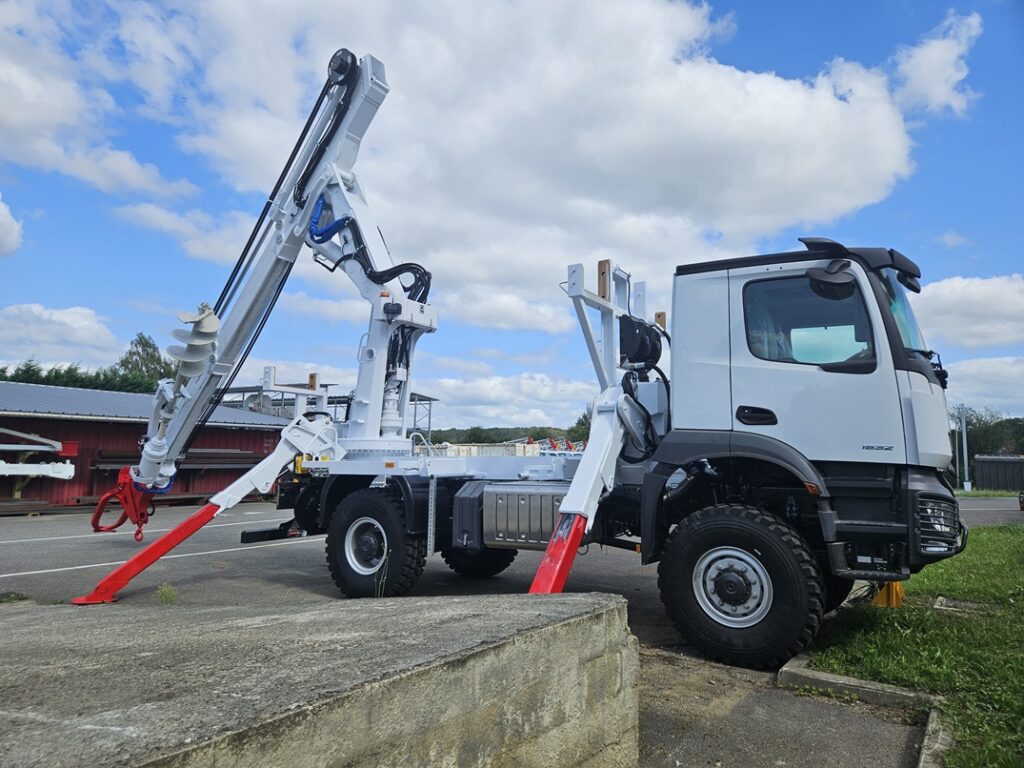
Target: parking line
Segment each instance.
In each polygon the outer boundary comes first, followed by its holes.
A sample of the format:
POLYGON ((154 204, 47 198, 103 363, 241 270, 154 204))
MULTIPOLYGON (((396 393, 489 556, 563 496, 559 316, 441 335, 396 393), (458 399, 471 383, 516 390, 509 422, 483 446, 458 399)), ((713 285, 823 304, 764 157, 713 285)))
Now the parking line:
MULTIPOLYGON (((256 549, 322 541, 322 537, 314 536, 308 536, 288 540, 288 541, 260 544, 200 552, 169 555, 164 555, 160 560, 174 559, 252 550, 256 549)), ((123 561, 108 562, 24 572, 0 574, 0 578, 38 575, 101 567, 121 565, 123 561)))
MULTIPOLYGON (((50 541, 85 538, 100 542, 106 538, 105 534, 122 534, 135 533, 128 529, 122 531, 104 532, 94 532, 86 534, 6 540, 0 540, 0 544, 7 544, 50 541)), ((224 523, 214 523, 206 525, 203 529, 229 526, 246 525, 263 522, 268 523, 279 523, 288 521, 293 518, 284 518, 258 521, 252 520, 224 523)), ((166 532, 174 529, 144 528, 145 532, 149 533, 166 532)))

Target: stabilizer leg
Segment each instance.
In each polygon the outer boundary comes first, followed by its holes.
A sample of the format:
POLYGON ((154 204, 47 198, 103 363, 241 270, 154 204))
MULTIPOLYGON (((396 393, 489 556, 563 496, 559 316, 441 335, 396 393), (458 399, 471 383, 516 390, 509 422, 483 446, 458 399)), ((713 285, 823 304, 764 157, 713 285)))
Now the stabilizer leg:
POLYGON ((580 514, 561 514, 556 528, 549 542, 542 560, 529 591, 530 594, 549 594, 562 592, 587 526, 587 518, 580 514))
POLYGON ((282 469, 300 453, 329 456, 333 459, 340 459, 345 453, 337 444, 337 435, 330 418, 324 417, 311 422, 300 415, 282 430, 282 439, 271 453, 222 491, 212 497, 210 502, 180 524, 129 559, 99 582, 94 590, 86 595, 74 598, 71 602, 76 605, 87 605, 113 602, 121 589, 137 575, 209 522, 222 511, 232 508, 251 492, 264 493, 269 491, 282 469))
POLYGON ((140 551, 101 580, 90 594, 73 598, 70 603, 77 605, 88 605, 114 602, 117 598, 117 593, 122 589, 136 576, 197 531, 216 516, 220 509, 219 505, 207 504, 173 529, 140 551))
POLYGON ((601 496, 614 487, 616 463, 625 439, 625 424, 631 416, 629 403, 633 401, 624 395, 618 385, 607 388, 595 399, 588 441, 569 488, 560 504, 560 516, 530 589, 530 593, 561 593, 584 535, 590 530, 601 496))

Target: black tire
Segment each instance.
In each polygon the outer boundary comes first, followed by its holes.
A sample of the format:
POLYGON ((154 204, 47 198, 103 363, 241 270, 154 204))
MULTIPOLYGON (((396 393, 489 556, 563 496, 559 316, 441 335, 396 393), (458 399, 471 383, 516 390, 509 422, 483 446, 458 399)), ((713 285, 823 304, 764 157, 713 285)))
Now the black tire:
POLYGON ((442 558, 451 570, 464 577, 476 579, 490 578, 500 573, 509 567, 517 556, 518 551, 514 549, 489 548, 474 552, 444 547, 441 551, 442 558))
POLYGON ((399 492, 386 488, 366 488, 351 493, 339 503, 329 522, 326 543, 326 556, 332 578, 337 587, 350 598, 403 596, 416 585, 424 569, 426 553, 425 536, 407 534, 403 500, 399 492), (354 527, 351 540, 347 539, 350 528, 354 527))
POLYGON ((661 599, 671 620, 687 641, 712 658, 732 664, 759 668, 778 666, 805 648, 816 634, 822 618, 824 592, 821 572, 806 542, 790 525, 756 507, 734 504, 722 504, 705 508, 687 517, 676 526, 665 545, 658 571, 661 599))
POLYGON ((294 504, 293 514, 298 525, 309 534, 319 534, 325 531, 319 524, 319 509, 322 486, 318 484, 306 484, 298 491, 294 504))
POLYGON ((855 580, 837 577, 826 572, 822 574, 825 591, 824 599, 823 603, 824 607, 824 613, 829 613, 837 609, 847 598, 852 590, 855 580))

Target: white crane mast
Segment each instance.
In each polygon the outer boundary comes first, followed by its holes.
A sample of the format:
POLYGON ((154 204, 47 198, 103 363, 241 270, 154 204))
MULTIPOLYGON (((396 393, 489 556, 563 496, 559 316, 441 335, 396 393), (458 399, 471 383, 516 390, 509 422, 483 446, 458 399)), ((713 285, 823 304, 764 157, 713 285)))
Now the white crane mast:
POLYGON ((213 409, 217 394, 236 375, 272 309, 304 245, 313 247, 317 261, 332 271, 341 266, 373 308, 369 329, 360 347, 358 377, 348 417, 342 429, 347 451, 409 450, 404 428, 409 393, 408 368, 416 341, 421 334, 436 329, 436 312, 425 304, 430 275, 416 264, 394 267, 353 168, 365 132, 389 90, 382 62, 369 55, 358 61, 344 48, 332 57, 327 81, 305 128, 216 306, 201 305, 196 313, 178 316, 193 328, 174 332, 183 345, 167 350, 181 364, 176 378, 160 382, 138 465, 130 469, 134 483, 150 490, 167 489, 176 471, 175 462, 184 454, 194 433, 213 409), (416 292, 408 294, 398 275, 412 273, 416 292))

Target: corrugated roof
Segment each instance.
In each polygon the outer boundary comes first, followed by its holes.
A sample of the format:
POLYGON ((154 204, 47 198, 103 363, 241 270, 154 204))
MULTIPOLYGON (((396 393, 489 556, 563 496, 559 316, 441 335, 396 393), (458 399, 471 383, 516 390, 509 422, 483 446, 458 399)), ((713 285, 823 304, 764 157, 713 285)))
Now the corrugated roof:
MULTIPOLYGON (((125 422, 147 422, 152 411, 153 395, 9 382, 0 382, 0 416, 32 416, 40 418, 63 418, 125 422)), ((267 429, 281 429, 290 420, 245 410, 218 406, 208 422, 209 426, 244 427, 267 429)))

